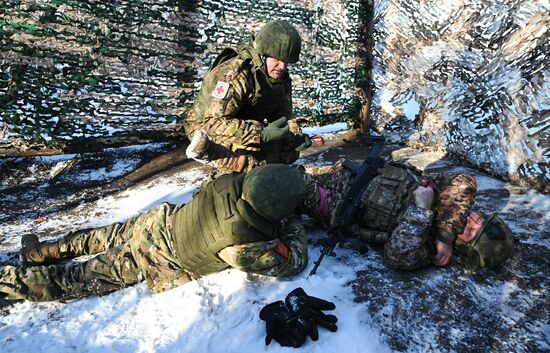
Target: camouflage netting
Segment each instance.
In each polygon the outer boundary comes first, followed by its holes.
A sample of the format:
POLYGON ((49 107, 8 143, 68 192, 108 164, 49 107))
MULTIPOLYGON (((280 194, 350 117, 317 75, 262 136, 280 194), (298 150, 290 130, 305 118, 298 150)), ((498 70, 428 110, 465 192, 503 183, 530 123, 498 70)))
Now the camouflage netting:
POLYGON ((383 0, 375 2, 374 39, 375 44, 373 77, 375 85, 372 104, 372 116, 378 126, 392 132, 387 135, 412 145, 429 146, 444 150, 480 168, 513 180, 521 180, 550 192, 550 40, 549 36, 550 8, 548 1, 515 0, 498 1, 472 0, 467 1, 435 0, 427 1, 383 0))
MULTIPOLYGON (((300 63, 291 68, 294 81, 295 113, 318 122, 356 119, 362 102, 368 101, 368 25, 372 0, 284 0, 280 1, 220 0, 161 0, 154 2, 122 0, 108 2, 52 0, 32 1, 0 0, 0 155, 35 153, 34 149, 89 150, 95 146, 164 140, 178 137, 176 123, 188 108, 200 85, 200 78, 222 47, 244 41, 265 22, 272 19, 285 19, 293 23, 303 36, 304 50, 300 63)), ((512 180, 523 181, 546 190, 550 187, 549 154, 550 97, 549 44, 549 1, 509 0, 429 1, 379 0, 375 2, 373 83, 375 90, 371 106, 373 121, 391 137, 415 146, 430 146, 444 150, 480 168, 512 180)))
POLYGON ((0 155, 32 153, 29 149, 88 150, 95 144, 103 145, 164 140, 177 137, 176 123, 185 112, 199 88, 201 77, 222 48, 244 41, 264 23, 272 19, 286 19, 297 27, 303 38, 304 48, 300 64, 291 67, 297 116, 312 117, 318 121, 345 120, 357 115, 358 101, 355 97, 357 86, 365 85, 365 45, 359 41, 362 24, 368 16, 366 2, 343 0, 330 1, 314 0, 255 1, 243 0, 200 1, 186 0, 161 0, 152 2, 125 0, 101 2, 89 0, 79 1, 56 0, 44 1, 0 0, 0 155))

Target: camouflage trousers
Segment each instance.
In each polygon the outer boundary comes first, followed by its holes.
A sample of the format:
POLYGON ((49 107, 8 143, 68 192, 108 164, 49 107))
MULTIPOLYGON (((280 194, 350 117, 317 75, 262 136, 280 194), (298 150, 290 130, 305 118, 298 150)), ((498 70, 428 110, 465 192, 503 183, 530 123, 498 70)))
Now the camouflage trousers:
POLYGON ((98 255, 86 260, 25 267, 13 266, 6 266, 0 269, 0 294, 4 294, 6 299, 24 299, 32 301, 46 301, 76 298, 92 295, 100 295, 135 284, 145 278, 150 289, 157 293, 188 282, 192 279, 181 266, 174 254, 172 234, 172 216, 179 207, 164 203, 138 216, 131 218, 124 223, 117 223, 99 228, 78 231, 48 245, 58 251, 60 260, 69 259, 84 255, 98 255))
MULTIPOLYGON (((213 167, 220 173, 227 173, 236 172, 240 173, 249 171, 256 166, 267 163, 268 164, 278 163, 285 164, 290 164, 297 160, 300 154, 294 149, 297 147, 292 139, 285 139, 268 143, 264 143, 259 146, 247 146, 235 145, 224 141, 223 137, 208 136, 209 141, 204 152, 205 158, 195 158, 195 160, 213 167)), ((201 128, 199 126, 187 124, 186 131, 194 131, 187 136, 192 141, 193 133, 201 128)))
POLYGON ((304 213, 315 219, 321 224, 326 227, 334 225, 337 211, 343 200, 346 196, 353 181, 353 174, 341 164, 345 161, 342 159, 331 165, 321 166, 303 165, 303 175, 306 188, 306 193, 304 201, 304 213), (327 210, 319 210, 319 206, 324 202, 326 205, 327 210))

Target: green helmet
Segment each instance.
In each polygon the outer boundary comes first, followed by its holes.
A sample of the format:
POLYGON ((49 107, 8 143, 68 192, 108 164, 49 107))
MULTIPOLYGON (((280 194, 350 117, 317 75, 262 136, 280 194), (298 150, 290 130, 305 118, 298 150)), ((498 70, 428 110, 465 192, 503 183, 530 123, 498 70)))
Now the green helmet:
POLYGON ((483 215, 485 220, 475 236, 469 241, 465 241, 459 238, 456 239, 455 246, 458 252, 467 257, 469 262, 480 267, 497 267, 502 263, 510 256, 513 244, 513 240, 511 231, 507 224, 502 219, 496 215, 487 218, 483 215))
POLYGON ((299 56, 301 49, 301 38, 294 26, 285 21, 272 21, 263 26, 257 34, 254 41, 254 46, 257 52, 261 55, 266 55, 282 61, 286 63, 295 63, 299 60, 299 56))
POLYGON ((270 164, 257 167, 248 172, 244 178, 241 197, 260 215, 270 221, 276 221, 290 214, 302 203, 305 193, 305 185, 301 173, 294 168, 287 165, 279 164, 270 164))

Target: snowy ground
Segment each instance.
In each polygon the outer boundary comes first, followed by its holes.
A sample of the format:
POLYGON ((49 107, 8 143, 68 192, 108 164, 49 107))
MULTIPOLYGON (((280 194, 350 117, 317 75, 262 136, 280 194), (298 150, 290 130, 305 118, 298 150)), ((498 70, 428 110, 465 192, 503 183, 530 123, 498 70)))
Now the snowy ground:
MULTIPOLYGON (((306 277, 319 253, 319 247, 310 245, 310 263, 304 274, 284 280, 246 274, 235 270, 227 270, 160 294, 152 294, 143 283, 108 295, 63 303, 18 303, 6 309, 0 317, 0 351, 8 352, 291 352, 293 348, 283 348, 274 342, 266 348, 263 342, 265 328, 257 313, 266 304, 284 298, 289 291, 301 285, 307 293, 335 302, 339 329, 335 334, 321 328, 319 342, 308 341, 300 350, 306 352, 322 352, 461 351, 525 352, 550 350, 550 339, 548 283, 550 211, 550 197, 475 173, 479 186, 478 206, 484 210, 496 211, 512 224, 518 242, 515 257, 500 270, 475 273, 456 260, 448 269, 428 269, 412 273, 401 273, 386 266, 379 251, 375 249, 362 256, 347 248, 337 248, 335 257, 327 257, 315 276, 306 277)), ((36 232, 43 239, 55 238, 70 230, 103 225, 123 220, 165 201, 176 203, 186 202, 207 172, 205 168, 194 164, 162 173, 124 189, 103 195, 98 200, 88 197, 103 187, 94 183, 103 178, 110 180, 135 168, 139 163, 128 156, 139 154, 131 148, 109 162, 105 168, 85 168, 82 163, 59 176, 53 171, 64 163, 63 158, 51 157, 20 167, 27 171, 11 179, 3 173, 0 201, 1 210, 14 210, 0 216, 0 262, 16 263, 20 236, 26 232, 36 232), (81 190, 53 196, 50 179, 55 174, 58 189, 72 180, 92 185, 87 192, 81 190)), ((404 150, 396 157, 431 171, 466 169, 443 160, 437 155, 404 150)), ((326 163, 344 155, 353 156, 364 152, 364 146, 356 145, 338 147, 302 158, 301 163, 326 163)), ((325 236, 323 230, 313 229, 308 233, 313 240, 325 236)), ((0 161, 0 169, 15 168, 14 161, 0 161)))
MULTIPOLYGON (((258 276, 249 276, 237 270, 228 270, 164 293, 152 295, 144 283, 103 297, 79 300, 69 303, 17 304, 0 321, 0 337, 3 352, 60 352, 67 351, 90 352, 254 352, 263 351, 264 323, 257 317, 262 305, 281 299, 296 286, 301 286, 309 293, 334 301, 337 306, 336 314, 340 319, 340 333, 321 332, 321 340, 314 344, 310 343, 304 347, 313 352, 325 352, 332 347, 349 346, 348 341, 358 345, 350 351, 365 351, 363 347, 370 346, 372 352, 380 352, 384 345, 377 342, 376 333, 361 324, 358 310, 354 307, 352 289, 345 284, 355 278, 355 268, 328 258, 319 271, 319 275, 308 279, 305 275, 291 280, 281 280, 258 276)), ((66 224, 78 224, 77 228, 103 225, 126 218, 162 202, 187 202, 194 188, 205 174, 199 169, 193 169, 185 173, 194 175, 197 182, 179 183, 161 178, 94 203, 92 215, 88 210, 81 212, 83 205, 60 218, 53 217, 39 225, 44 229, 69 229, 66 224)), ((21 232, 34 226, 28 221, 9 231, 21 232)), ((268 349, 274 352, 286 350, 274 344, 268 349)), ((316 249, 312 249, 312 256, 316 256, 316 249)))

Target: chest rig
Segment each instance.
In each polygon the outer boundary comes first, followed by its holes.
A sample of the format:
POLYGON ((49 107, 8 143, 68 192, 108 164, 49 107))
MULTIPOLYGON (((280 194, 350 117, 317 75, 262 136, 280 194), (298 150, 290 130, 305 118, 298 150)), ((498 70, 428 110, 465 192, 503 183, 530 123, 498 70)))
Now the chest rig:
MULTIPOLYGON (((255 96, 249 101, 249 104, 243 105, 238 114, 239 118, 244 119, 249 119, 258 120, 263 122, 264 119, 271 122, 282 116, 278 113, 286 107, 291 107, 290 88, 290 78, 287 78, 283 81, 272 83, 263 71, 257 68, 256 72, 252 71, 254 78, 254 85, 260 85, 260 90, 255 92, 255 96)), ((291 108, 285 110, 291 111, 291 108)))
POLYGON ((265 65, 258 53, 247 45, 236 50, 229 48, 224 49, 216 59, 211 68, 213 68, 227 61, 238 57, 243 60, 241 70, 248 71, 249 84, 254 88, 250 98, 242 106, 237 115, 239 119, 254 120, 263 122, 264 119, 271 122, 280 117, 279 112, 285 110, 291 111, 292 107, 291 96, 291 79, 287 73, 282 80, 271 80, 265 70, 265 65))

